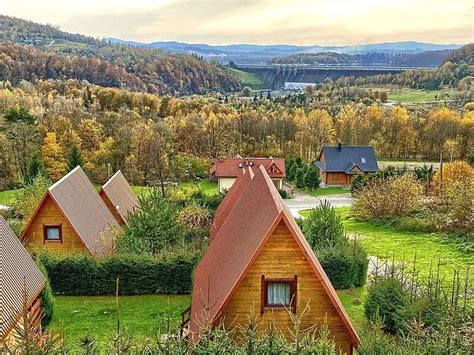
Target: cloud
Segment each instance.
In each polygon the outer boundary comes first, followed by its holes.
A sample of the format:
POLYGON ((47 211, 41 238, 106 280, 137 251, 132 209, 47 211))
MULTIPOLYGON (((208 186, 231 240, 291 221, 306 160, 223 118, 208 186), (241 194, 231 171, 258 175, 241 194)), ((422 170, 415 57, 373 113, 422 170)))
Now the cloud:
POLYGON ((362 1, 348 0, 301 0, 297 1, 283 0, 204 0, 200 1, 186 0, 137 0, 133 1, 91 0, 68 2, 60 0, 1 0, 0 12, 43 23, 58 25, 64 30, 100 37, 114 37, 145 42, 171 40, 198 43, 220 44, 233 43, 346 44, 406 40, 415 40, 439 43, 466 43, 472 41, 472 6, 470 0, 366 0, 362 1))

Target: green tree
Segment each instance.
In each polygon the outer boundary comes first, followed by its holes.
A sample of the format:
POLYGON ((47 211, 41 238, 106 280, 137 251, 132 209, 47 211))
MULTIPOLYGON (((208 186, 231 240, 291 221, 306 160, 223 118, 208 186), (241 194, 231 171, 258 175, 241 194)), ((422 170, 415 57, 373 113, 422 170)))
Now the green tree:
POLYGON ((69 156, 68 162, 67 163, 68 171, 72 170, 78 166, 82 166, 83 164, 82 156, 77 146, 74 145, 71 149, 69 156))
POLYGON ((293 161, 289 166, 288 173, 287 177, 289 181, 293 181, 295 180, 297 171, 299 167, 297 162, 295 161, 293 161))
POLYGON ((141 196, 139 199, 140 208, 129 216, 128 225, 125 227, 123 235, 117 240, 117 248, 119 252, 124 252, 156 255, 165 248, 175 246, 178 241, 182 240, 183 234, 183 228, 179 222, 178 207, 162 197, 157 189, 152 189, 146 197, 141 196))
POLYGON ((321 180, 320 181, 319 171, 316 167, 312 166, 308 170, 305 176, 304 181, 305 187, 312 189, 315 189, 319 187, 321 180))
POLYGON ((51 181, 43 175, 40 174, 34 178, 31 182, 29 182, 21 189, 16 193, 16 201, 15 206, 17 215, 22 217, 23 221, 26 222, 29 218, 36 208, 47 188, 51 185, 51 181))
POLYGON ((299 188, 304 188, 305 186, 305 182, 306 168, 302 167, 301 167, 296 170, 296 179, 295 177, 296 187, 299 188))
POLYGON ((303 220, 303 232, 308 242, 313 250, 319 250, 328 247, 333 247, 345 240, 344 228, 341 219, 329 202, 325 200, 316 208, 311 211, 308 217, 303 220))
POLYGON ((43 163, 40 156, 37 154, 35 154, 30 161, 27 168, 27 172, 25 176, 25 182, 29 183, 33 181, 33 179, 39 175, 43 175, 46 173, 45 170, 43 163))
POLYGON ((242 95, 246 97, 247 97, 251 96, 252 92, 251 88, 248 86, 247 86, 242 89, 242 95))

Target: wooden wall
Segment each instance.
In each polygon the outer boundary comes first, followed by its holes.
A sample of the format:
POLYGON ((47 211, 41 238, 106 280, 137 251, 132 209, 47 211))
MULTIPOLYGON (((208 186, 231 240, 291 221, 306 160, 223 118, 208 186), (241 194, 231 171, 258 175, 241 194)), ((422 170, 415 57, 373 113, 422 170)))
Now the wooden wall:
POLYGON ((121 225, 125 224, 125 223, 121 216, 107 195, 102 189, 99 193, 100 196, 106 205, 109 210, 112 214, 118 223, 121 225))
POLYGON ((87 250, 81 240, 62 213, 59 208, 48 194, 43 203, 23 237, 23 241, 26 241, 26 245, 27 249, 44 249, 55 252, 83 252, 87 250), (62 241, 44 241, 44 225, 58 225, 62 223, 62 241))
POLYGON ((308 303, 309 309, 302 323, 302 329, 323 324, 326 317, 330 330, 330 337, 333 337, 342 351, 350 354, 351 348, 350 335, 310 265, 283 221, 277 228, 250 269, 247 275, 225 308, 221 318, 228 329, 240 324, 246 325, 250 313, 254 314, 259 324, 259 330, 266 331, 270 322, 287 336, 289 335, 288 328, 292 328, 290 317, 285 309, 266 309, 262 316, 260 312, 261 300, 261 274, 268 278, 293 278, 296 273, 298 282, 297 289, 297 312, 301 312, 308 303))
POLYGON ((325 178, 324 182, 328 185, 350 185, 352 181, 352 176, 354 175, 347 174, 343 172, 326 172, 325 174, 325 178))

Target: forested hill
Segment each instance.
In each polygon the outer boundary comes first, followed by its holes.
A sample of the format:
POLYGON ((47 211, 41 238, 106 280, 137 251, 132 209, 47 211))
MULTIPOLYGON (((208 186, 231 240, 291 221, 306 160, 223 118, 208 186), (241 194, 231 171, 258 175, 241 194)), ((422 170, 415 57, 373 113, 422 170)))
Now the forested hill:
POLYGON ((474 43, 470 43, 456 50, 452 51, 448 57, 446 58, 445 62, 449 62, 457 64, 461 64, 474 65, 474 43))
POLYGON ((240 83, 231 73, 217 63, 209 63, 197 57, 188 55, 168 55, 157 49, 143 49, 125 45, 114 45, 86 36, 64 32, 51 26, 0 15, 0 42, 14 42, 15 46, 4 44, 0 53, 0 80, 9 80, 15 82, 22 79, 28 80, 58 78, 75 78, 87 80, 94 84, 162 94, 182 94, 202 93, 213 91, 230 91, 239 89, 240 83), (11 77, 14 71, 20 77, 11 77), (34 47, 36 49, 24 48, 20 46, 34 47), (44 64, 45 70, 39 69, 44 64), (71 71, 70 64, 75 66, 71 71), (97 68, 104 69, 97 72, 97 68))
POLYGON ((341 64, 348 65, 362 65, 366 66, 375 65, 400 66, 439 66, 450 54, 452 50, 437 50, 413 54, 409 53, 380 53, 376 52, 372 53, 354 54, 342 54, 333 52, 311 53, 302 53, 283 57, 273 58, 270 63, 285 64, 316 64, 337 65, 341 64))

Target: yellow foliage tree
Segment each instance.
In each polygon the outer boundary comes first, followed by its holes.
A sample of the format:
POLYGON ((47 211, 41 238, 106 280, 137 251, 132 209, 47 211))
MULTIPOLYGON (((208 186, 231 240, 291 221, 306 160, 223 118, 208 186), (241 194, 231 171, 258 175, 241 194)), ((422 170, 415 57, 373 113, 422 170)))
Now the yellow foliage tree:
POLYGON ((56 138, 56 134, 53 132, 48 132, 45 137, 43 142, 42 149, 42 155, 44 163, 50 178, 55 181, 60 179, 64 175, 67 166, 64 159, 60 146, 57 142, 56 138))

